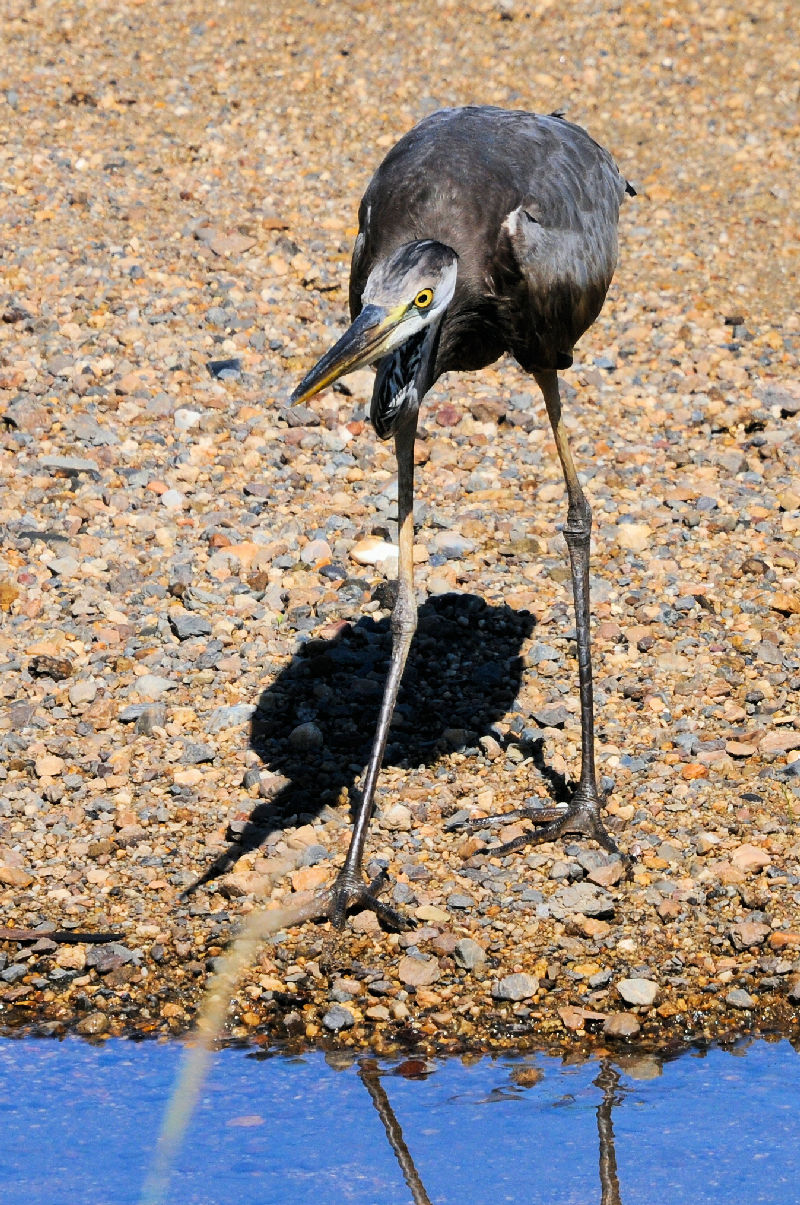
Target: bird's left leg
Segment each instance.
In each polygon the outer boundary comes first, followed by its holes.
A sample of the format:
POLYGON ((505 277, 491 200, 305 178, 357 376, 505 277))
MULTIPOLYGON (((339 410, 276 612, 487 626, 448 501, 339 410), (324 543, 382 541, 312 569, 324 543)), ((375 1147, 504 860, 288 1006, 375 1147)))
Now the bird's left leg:
POLYGON ((362 878, 362 865, 368 826, 374 807, 375 792, 391 722, 408 653, 417 624, 417 610, 413 582, 413 493, 414 449, 417 421, 416 413, 394 434, 398 468, 398 531, 399 539, 398 592, 391 619, 392 653, 390 668, 385 684, 379 718, 345 862, 331 890, 330 918, 337 928, 342 928, 347 911, 356 908, 370 908, 392 928, 407 928, 410 922, 398 912, 376 898, 387 882, 383 874, 367 885, 362 878))
POLYGON ((571 454, 563 421, 556 370, 534 374, 543 394, 565 480, 568 499, 568 512, 564 533, 569 553, 576 622, 581 712, 581 766, 579 782, 568 807, 555 818, 553 809, 530 809, 523 813, 530 819, 547 821, 540 826, 491 852, 503 853, 532 844, 540 844, 573 832, 589 836, 608 852, 620 853, 618 847, 607 831, 601 819, 602 798, 596 777, 592 670, 590 633, 590 600, 589 581, 591 510, 582 490, 571 454))

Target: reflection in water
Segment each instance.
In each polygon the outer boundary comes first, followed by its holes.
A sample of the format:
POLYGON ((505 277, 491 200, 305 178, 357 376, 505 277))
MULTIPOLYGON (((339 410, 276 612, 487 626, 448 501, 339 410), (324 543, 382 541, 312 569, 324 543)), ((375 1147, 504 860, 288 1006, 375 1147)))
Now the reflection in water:
MULTIPOLYGON (((789 1042, 756 1042, 666 1059, 621 1051, 613 1064, 537 1055, 431 1060, 411 1055, 401 1062, 359 1065, 353 1052, 312 1052, 290 1058, 272 1051, 225 1049, 216 1053, 165 1198, 173 1205, 291 1205, 346 1200, 352 1205, 401 1205, 428 1201, 440 1205, 599 1205, 652 1205, 654 1194, 671 1205, 714 1205, 741 1200, 749 1205, 784 1205, 797 1200, 800 1177, 800 1058, 789 1042)), ((0 1194, 4 1205, 136 1205, 156 1141, 159 1122, 182 1056, 178 1043, 108 1041, 100 1044, 67 1041, 0 1041, 0 1099, 0 1194)))
MULTIPOLYGON (((620 1073, 609 1060, 603 1059, 594 1085, 602 1091, 602 1098, 597 1108, 597 1125, 599 1144, 599 1169, 601 1188, 600 1205, 622 1205, 617 1168, 612 1114, 614 1106, 623 1102, 620 1087, 620 1073)), ((359 1075, 367 1090, 383 1125, 388 1140, 412 1195, 414 1205, 431 1205, 431 1201, 403 1136, 403 1132, 381 1081, 381 1072, 375 1059, 363 1057, 359 1062, 359 1075)), ((492 1093, 488 1099, 508 1099, 507 1093, 501 1089, 492 1093)), ((512 1069, 512 1078, 516 1083, 520 1083, 520 1076, 512 1069)), ((543 1078, 538 1070, 531 1086, 543 1078)))
POLYGON ((599 1166, 601 1186, 601 1205, 622 1205, 617 1170, 612 1114, 614 1105, 621 1102, 621 1094, 617 1093, 620 1078, 619 1071, 607 1060, 603 1060, 595 1084, 603 1093, 603 1098, 597 1109, 597 1120, 599 1144, 599 1166))
POLYGON ((359 1075, 367 1089, 385 1130, 387 1138, 397 1159, 404 1178, 412 1194, 414 1205, 432 1205, 403 1137, 402 1130, 391 1106, 386 1092, 380 1080, 380 1073, 375 1059, 361 1059, 359 1066, 359 1075))

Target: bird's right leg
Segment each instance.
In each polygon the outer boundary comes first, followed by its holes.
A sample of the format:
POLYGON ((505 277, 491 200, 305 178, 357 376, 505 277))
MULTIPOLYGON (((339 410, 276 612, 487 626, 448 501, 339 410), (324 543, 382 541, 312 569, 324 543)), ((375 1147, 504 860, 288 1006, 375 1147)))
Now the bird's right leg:
POLYGON ((385 684, 379 718, 356 815, 350 844, 344 864, 331 890, 328 914, 336 928, 342 928, 347 911, 357 908, 370 908, 392 928, 407 928, 410 922, 401 914, 378 899, 378 894, 386 885, 385 875, 380 875, 369 884, 364 882, 362 870, 365 843, 370 819, 374 809, 375 792, 391 722, 408 653, 417 624, 417 611, 413 580, 413 494, 414 448, 417 422, 416 414, 394 434, 398 468, 398 531, 399 537, 398 592, 391 619, 392 641, 391 664, 385 684))
POLYGON ((620 855, 630 871, 630 860, 619 848, 604 826, 601 816, 603 798, 598 786, 595 759, 594 714, 590 630, 589 558, 592 520, 591 510, 583 492, 572 457, 562 416, 557 374, 555 370, 536 372, 535 377, 544 397, 565 481, 568 501, 567 521, 564 532, 569 554, 576 624, 581 720, 581 765, 579 781, 569 805, 558 809, 520 809, 509 818, 522 817, 532 820, 539 827, 491 850, 494 855, 503 854, 531 845, 542 844, 573 833, 589 836, 608 852, 620 855))

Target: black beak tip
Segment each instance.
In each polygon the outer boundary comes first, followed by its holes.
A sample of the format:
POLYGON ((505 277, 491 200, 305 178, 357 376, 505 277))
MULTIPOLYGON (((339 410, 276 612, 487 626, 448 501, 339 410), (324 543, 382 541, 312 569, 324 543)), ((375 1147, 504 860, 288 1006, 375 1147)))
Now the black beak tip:
POLYGON ((294 389, 288 396, 284 395, 282 402, 283 408, 288 409, 297 405, 303 399, 307 392, 308 377, 305 377, 294 389))

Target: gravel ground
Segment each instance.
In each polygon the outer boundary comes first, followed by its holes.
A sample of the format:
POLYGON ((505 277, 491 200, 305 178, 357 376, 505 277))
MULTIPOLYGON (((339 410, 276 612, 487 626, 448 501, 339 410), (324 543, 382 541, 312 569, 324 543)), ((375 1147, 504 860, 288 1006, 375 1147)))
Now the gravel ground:
POLYGON ((437 1048, 632 1041, 664 1046, 745 1031, 797 1033, 800 986, 800 418, 797 221, 798 89, 789 4, 682 6, 501 3, 258 5, 254 3, 5 3, 0 112, 2 275, 0 282, 0 925, 1 1024, 89 1034, 182 1031, 190 1025, 209 973, 245 912, 299 901, 330 879, 348 843, 348 798, 364 765, 388 654, 391 560, 373 560, 393 537, 394 463, 365 422, 371 374, 357 374, 288 421, 282 403, 301 374, 345 326, 348 259, 359 196, 378 158, 413 121, 439 105, 474 101, 566 112, 612 149, 640 194, 623 207, 620 267, 606 307, 565 378, 573 445, 595 513, 593 572, 599 753, 612 832, 637 857, 632 882, 587 843, 493 857, 494 830, 459 831, 456 820, 563 796, 579 754, 577 675, 558 462, 535 389, 512 364, 440 382, 426 402, 418 447, 420 628, 390 742, 368 857, 391 874, 390 897, 420 923, 411 934, 384 934, 365 913, 340 934, 310 924, 269 944, 238 993, 233 1033, 388 1048, 400 1042, 437 1048), (105 946, 62 940, 87 931, 114 933, 105 946), (26 943, 8 939, 10 926, 39 930, 26 943), (215 876, 187 897, 180 894, 211 869, 215 876))

